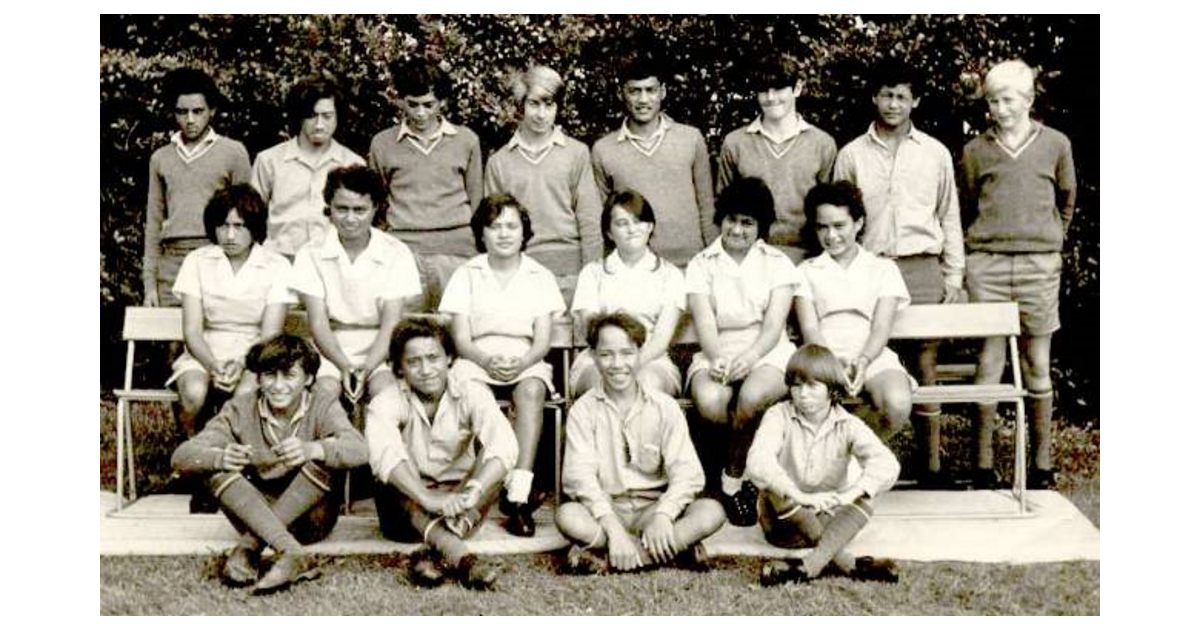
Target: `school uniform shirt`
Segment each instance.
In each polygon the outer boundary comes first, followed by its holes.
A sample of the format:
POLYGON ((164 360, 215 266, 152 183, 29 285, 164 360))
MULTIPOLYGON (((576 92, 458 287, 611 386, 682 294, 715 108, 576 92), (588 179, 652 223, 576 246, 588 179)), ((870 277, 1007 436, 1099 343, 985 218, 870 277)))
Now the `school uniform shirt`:
POLYGON ((668 395, 639 386, 635 403, 628 414, 622 414, 600 386, 590 390, 570 407, 567 424, 567 438, 562 477, 564 491, 584 505, 596 520, 613 513, 612 498, 631 495, 658 501, 652 510, 675 520, 704 487, 704 473, 689 434, 686 420, 676 401, 668 395))
POLYGON ((786 255, 759 239, 753 244, 740 264, 724 251, 722 240, 718 239, 689 261, 685 276, 685 290, 688 295, 694 294, 707 297, 712 307, 718 331, 744 329, 761 325, 773 290, 779 287, 787 287, 793 292, 798 279, 794 266, 786 255))
POLYGON ((869 497, 875 497, 892 487, 898 478, 900 466, 896 457, 864 422, 838 405, 834 405, 825 421, 817 425, 810 422, 799 413, 789 399, 775 404, 766 411, 756 432, 746 459, 746 474, 756 486, 782 496, 789 496, 797 490, 807 493, 833 491, 861 490, 869 497), (861 469, 861 475, 850 479, 849 463, 852 457, 861 469))
POLYGON ((898 298, 897 311, 907 307, 911 301, 902 276, 895 262, 875 255, 857 244, 857 254, 849 266, 844 268, 826 252, 802 262, 798 268, 803 278, 797 289, 796 296, 809 301, 815 306, 821 332, 834 354, 840 358, 856 358, 869 335, 876 305, 881 298, 891 297, 898 298))
POLYGON ((334 140, 315 162, 311 162, 301 151, 298 139, 293 138, 263 151, 255 159, 250 183, 262 196, 268 207, 268 245, 283 254, 294 255, 302 245, 329 230, 330 224, 324 213, 325 206, 324 189, 328 173, 335 168, 366 164, 364 159, 334 140))
POLYGON ((335 330, 339 327, 356 328, 378 328, 380 324, 380 306, 383 301, 419 295, 422 291, 414 258, 409 249, 397 239, 375 228, 370 228, 370 240, 368 245, 355 261, 351 262, 335 230, 328 230, 322 237, 303 246, 297 254, 290 285, 294 291, 321 299, 325 302, 331 324, 335 330))
POLYGON ((376 134, 371 143, 368 158, 369 169, 378 172, 389 190, 387 217, 388 229, 420 253, 441 254, 468 257, 476 253, 473 237, 469 226, 472 213, 482 199, 482 156, 478 136, 465 126, 456 126, 443 119, 436 134, 429 143, 425 143, 403 122, 376 134))
POLYGON ((565 306, 552 272, 527 255, 521 254, 518 269, 506 286, 501 286, 489 264, 487 254, 480 254, 466 262, 452 276, 443 295, 438 311, 453 314, 463 314, 469 317, 473 339, 487 352, 491 339, 504 338, 521 340, 527 349, 532 342, 534 322, 540 316, 565 311, 565 306))
MULTIPOLYGON (((318 442, 324 450, 324 460, 317 463, 323 468, 339 470, 359 467, 367 462, 367 445, 361 433, 351 425, 336 396, 318 396, 305 391, 302 405, 292 418, 274 418, 263 400, 255 393, 242 394, 229 400, 201 431, 178 447, 172 455, 171 462, 175 470, 184 473, 210 473, 222 471, 223 448, 231 443, 254 446, 254 452, 250 466, 260 479, 279 479, 294 471, 272 456, 271 449, 289 437, 295 436, 302 441, 318 442)), ((299 470, 324 489, 329 490, 328 479, 315 478, 305 466, 299 470)))
POLYGON ((760 116, 748 125, 725 136, 720 154, 716 190, 718 194, 736 179, 754 177, 762 179, 771 191, 774 199, 777 220, 771 227, 768 242, 773 245, 800 247, 800 231, 805 222, 804 201, 808 191, 819 182, 829 182, 837 151, 836 142, 829 134, 805 121, 800 115, 796 114, 798 126, 789 136, 772 140, 766 136, 760 116))
POLYGON ((625 190, 636 190, 646 198, 655 210, 658 223, 650 244, 656 252, 677 265, 685 265, 692 256, 718 237, 718 230, 713 221, 715 213, 711 168, 704 138, 698 129, 674 121, 663 113, 658 129, 648 138, 635 135, 629 130, 627 121, 595 143, 592 152, 592 162, 600 198, 605 200, 613 193, 625 190))
POLYGON ((867 218, 861 244, 872 253, 892 258, 925 254, 939 256, 945 284, 958 288, 962 287, 965 258, 957 188, 952 158, 947 148, 935 139, 912 126, 894 154, 888 144, 878 136, 873 123, 866 132, 841 149, 834 164, 833 179, 850 181, 861 189, 867 218))
POLYGON ((514 468, 518 455, 518 445, 513 431, 488 387, 476 382, 462 380, 448 373, 446 387, 432 419, 427 416, 423 403, 402 379, 398 388, 389 388, 369 402, 366 414, 365 429, 372 471, 381 482, 388 483, 395 468, 405 462, 411 462, 424 480, 437 483, 462 481, 489 460, 498 459, 506 471, 514 468))
POLYGON ((210 128, 205 137, 191 150, 186 147, 179 131, 171 135, 170 143, 156 150, 150 158, 144 235, 143 278, 157 278, 158 262, 161 256, 162 241, 205 237, 203 214, 205 206, 216 191, 233 184, 245 183, 250 179, 251 169, 247 150, 242 143, 220 135, 210 128))
POLYGON ((503 193, 512 194, 530 213, 533 236, 525 251, 558 275, 576 275, 584 263, 600 259, 603 247, 600 222, 602 202, 596 187, 587 146, 556 128, 548 145, 539 152, 524 144, 519 133, 488 159, 484 179, 484 195, 503 193))
POLYGON ((649 251, 631 267, 626 265, 615 250, 602 261, 594 261, 585 266, 579 277, 571 308, 572 312, 587 312, 605 314, 623 311, 639 320, 646 328, 648 334, 652 331, 664 306, 672 306, 681 311, 686 310, 686 299, 684 291, 684 275, 675 265, 649 251))

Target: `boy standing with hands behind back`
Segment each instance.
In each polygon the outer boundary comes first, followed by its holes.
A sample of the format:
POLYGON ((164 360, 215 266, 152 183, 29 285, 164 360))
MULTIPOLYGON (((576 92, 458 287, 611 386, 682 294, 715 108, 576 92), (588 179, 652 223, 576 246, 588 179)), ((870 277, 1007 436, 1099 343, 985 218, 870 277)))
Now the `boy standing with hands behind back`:
MULTIPOLYGON (((1053 392, 1050 371, 1051 336, 1060 326, 1058 307, 1064 237, 1074 210, 1076 180, 1070 141, 1061 133, 1029 118, 1034 98, 1034 71, 1022 61, 1011 60, 995 65, 985 76, 985 94, 994 126, 965 145, 963 160, 963 209, 967 248, 966 285, 972 302, 1015 301, 1019 303, 1021 330, 1020 346, 1024 383, 1030 395, 1028 407, 1032 416, 1032 447, 1034 458, 1026 486, 1036 490, 1054 487, 1051 447, 1053 392)), ((1000 481, 994 470, 992 438, 996 413, 996 404, 981 405, 977 433, 976 487, 997 487, 1000 481)), ((1005 364, 1004 338, 987 339, 980 357, 976 383, 999 383, 1005 364)))

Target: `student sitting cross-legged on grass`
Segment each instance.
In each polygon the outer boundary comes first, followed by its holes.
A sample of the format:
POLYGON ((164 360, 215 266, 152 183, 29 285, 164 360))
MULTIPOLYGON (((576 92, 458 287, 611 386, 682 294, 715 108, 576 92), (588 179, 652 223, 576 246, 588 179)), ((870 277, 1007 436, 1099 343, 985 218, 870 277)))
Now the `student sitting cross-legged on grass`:
POLYGON ((284 333, 251 347, 246 358, 246 368, 258 376, 258 393, 248 392, 232 398, 201 432, 177 448, 172 457, 172 466, 181 473, 206 476, 208 488, 236 529, 243 534, 223 566, 223 580, 234 586, 254 585, 255 594, 272 592, 319 575, 314 559, 301 546, 322 540, 333 530, 338 514, 337 478, 346 470, 367 463, 367 446, 361 434, 351 426, 336 398, 310 392, 321 357, 301 338, 284 333), (269 570, 260 578, 260 555, 267 544, 279 554, 269 570))
POLYGON ((765 413, 747 457, 747 474, 762 491, 760 523, 769 544, 787 548, 814 547, 802 560, 770 560, 763 565, 759 580, 765 587, 791 581, 802 582, 817 578, 830 563, 845 575, 859 579, 895 582, 898 578, 896 566, 890 560, 851 556, 844 548, 872 518, 872 499, 895 484, 900 468, 898 460, 863 421, 846 411, 838 402, 847 395, 842 365, 830 350, 822 346, 807 343, 794 353, 786 366, 790 398, 775 405, 765 413), (856 459, 862 474, 850 479, 849 462, 856 459))
POLYGON ((409 579, 420 587, 440 586, 448 570, 467 588, 490 589, 500 574, 499 566, 469 553, 465 541, 474 534, 497 497, 506 473, 515 466, 518 449, 516 439, 489 388, 482 383, 460 379, 449 371, 456 350, 449 329, 432 319, 407 319, 396 327, 390 345, 391 361, 400 386, 386 390, 367 405, 366 432, 372 470, 379 480, 374 496, 381 530, 387 538, 403 542, 423 541, 426 547, 413 558, 409 579))
POLYGON ((573 542, 564 570, 571 573, 592 573, 604 568, 605 560, 598 554, 607 552, 607 566, 621 572, 677 560, 685 567, 702 570, 707 566, 703 540, 719 529, 726 519, 719 503, 711 499, 695 499, 704 486, 704 473, 690 437, 684 415, 673 397, 642 386, 637 379, 640 349, 646 338, 645 328, 631 316, 620 312, 597 317, 588 325, 588 342, 601 376, 601 384, 578 399, 569 411, 563 478, 564 491, 576 501, 563 504, 556 513, 556 522, 563 535, 573 542))

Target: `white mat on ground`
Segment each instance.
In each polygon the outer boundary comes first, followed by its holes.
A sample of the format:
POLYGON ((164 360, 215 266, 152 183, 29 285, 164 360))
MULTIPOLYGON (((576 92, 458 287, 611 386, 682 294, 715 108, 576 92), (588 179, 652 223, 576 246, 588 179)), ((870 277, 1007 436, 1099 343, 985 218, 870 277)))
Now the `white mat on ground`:
MULTIPOLYGON (((1011 499, 1004 492, 934 492, 904 491, 885 494, 876 503, 876 516, 849 546, 852 553, 919 561, 956 561, 1024 563, 1100 559, 1100 531, 1067 500, 1052 490, 1030 492, 1030 515, 1018 518, 1007 516, 1013 512, 1011 499)), ((187 515, 188 496, 164 495, 144 497, 119 514, 114 514, 115 495, 102 492, 100 499, 100 555, 187 555, 216 553, 232 547, 237 534, 222 515, 187 515)), ((310 547, 316 553, 333 554, 410 553, 418 545, 390 542, 380 534, 370 501, 356 502, 354 514, 342 518, 328 539, 310 547)), ((567 543, 553 526, 550 507, 544 507, 537 513, 537 536, 526 540, 507 535, 495 519, 484 523, 470 544, 474 552, 484 554, 537 553, 563 548, 567 543)), ((712 556, 799 556, 806 552, 782 550, 766 544, 758 527, 736 528, 727 525, 705 543, 712 556)))

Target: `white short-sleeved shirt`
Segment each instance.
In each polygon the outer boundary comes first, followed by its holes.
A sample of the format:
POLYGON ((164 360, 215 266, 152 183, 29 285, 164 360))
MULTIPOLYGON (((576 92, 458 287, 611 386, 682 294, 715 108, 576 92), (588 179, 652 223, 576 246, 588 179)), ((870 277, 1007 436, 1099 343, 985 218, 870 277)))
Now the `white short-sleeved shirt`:
POLYGON ((652 330, 664 306, 669 305, 682 311, 686 309, 683 273, 669 261, 649 253, 631 267, 624 263, 616 251, 603 260, 590 262, 580 272, 571 310, 575 312, 611 313, 621 310, 637 318, 648 330, 652 330))
POLYGON ((760 240, 756 241, 740 264, 723 250, 722 239, 718 239, 694 256, 687 266, 685 282, 686 293, 709 297, 718 330, 748 328, 762 323, 772 290, 782 286, 794 291, 799 278, 795 268, 786 254, 760 240))
POLYGON ((566 307, 553 273, 527 255, 521 254, 518 270, 506 286, 501 286, 489 265, 486 254, 481 254, 464 263, 451 277, 442 296, 439 312, 469 315, 472 336, 477 339, 490 336, 520 338, 532 342, 534 322, 540 316, 564 311, 566 307))
POLYGON ((369 245, 352 263, 338 237, 336 230, 328 230, 323 236, 303 246, 297 254, 291 281, 292 290, 324 300, 331 324, 358 327, 378 327, 380 323, 381 303, 386 300, 398 299, 422 294, 422 290, 414 257, 408 247, 397 239, 372 227, 369 245))
POLYGON ((291 266, 285 257, 258 244, 253 244, 247 259, 236 273, 220 245, 210 245, 194 250, 185 257, 172 290, 181 301, 184 296, 193 296, 201 299, 206 330, 218 330, 259 333, 265 305, 282 303, 287 304, 296 303, 296 298, 289 289, 291 266))
POLYGON ((879 299, 885 297, 899 297, 898 310, 906 307, 911 301, 902 276, 894 261, 874 255, 858 245, 858 253, 849 266, 844 268, 827 253, 804 261, 797 266, 804 279, 797 288, 796 296, 807 299, 815 305, 818 317, 823 320, 830 315, 843 312, 853 313, 869 321, 873 318, 876 305, 879 299))

